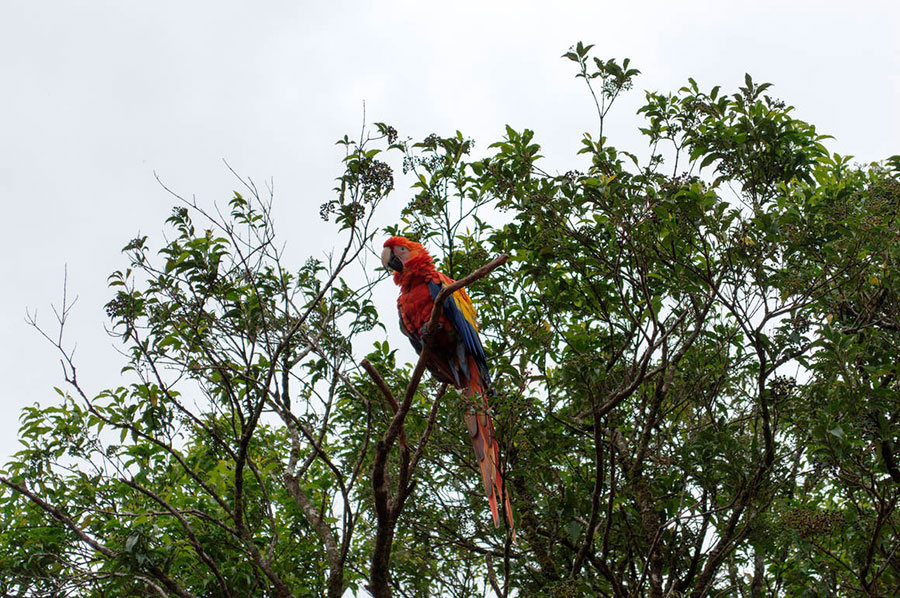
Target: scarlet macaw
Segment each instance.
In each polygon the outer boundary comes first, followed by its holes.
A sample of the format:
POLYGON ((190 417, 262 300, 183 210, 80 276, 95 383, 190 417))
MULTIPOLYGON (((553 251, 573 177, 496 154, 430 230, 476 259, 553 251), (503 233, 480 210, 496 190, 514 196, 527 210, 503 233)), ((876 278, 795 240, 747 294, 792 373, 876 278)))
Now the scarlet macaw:
MULTIPOLYGON (((473 398, 474 404, 464 416, 480 467, 485 494, 488 499, 495 527, 499 527, 498 502, 504 495, 499 449, 495 436, 487 393, 491 383, 486 357, 478 333, 475 310, 471 300, 462 288, 447 298, 434 337, 434 345, 425 366, 438 380, 451 384, 464 391, 464 396, 473 398)), ((385 268, 394 270, 393 280, 401 289, 398 304, 401 331, 408 337, 417 353, 423 350, 422 328, 430 319, 435 299, 442 288, 453 283, 452 279, 437 271, 432 258, 422 245, 402 237, 395 236, 386 240, 381 258, 385 268)), ((512 529, 514 525, 508 496, 505 500, 507 517, 512 529)))

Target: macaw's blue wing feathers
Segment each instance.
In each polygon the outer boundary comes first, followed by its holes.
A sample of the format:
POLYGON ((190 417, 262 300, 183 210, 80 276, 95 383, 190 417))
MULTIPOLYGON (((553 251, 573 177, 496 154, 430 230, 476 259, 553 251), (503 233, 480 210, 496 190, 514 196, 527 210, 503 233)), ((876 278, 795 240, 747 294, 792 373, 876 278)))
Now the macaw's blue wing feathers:
MULTIPOLYGON (((487 390, 490 386, 490 377, 485 353, 478 334, 477 324, 475 320, 475 311, 470 299, 463 290, 459 290, 448 297, 444 303, 443 314, 453 327, 459 336, 460 341, 457 350, 457 358, 459 366, 468 380, 470 377, 467 354, 471 356, 478 369, 481 380, 487 390)), ((444 285, 429 280, 428 288, 434 300, 444 285)))

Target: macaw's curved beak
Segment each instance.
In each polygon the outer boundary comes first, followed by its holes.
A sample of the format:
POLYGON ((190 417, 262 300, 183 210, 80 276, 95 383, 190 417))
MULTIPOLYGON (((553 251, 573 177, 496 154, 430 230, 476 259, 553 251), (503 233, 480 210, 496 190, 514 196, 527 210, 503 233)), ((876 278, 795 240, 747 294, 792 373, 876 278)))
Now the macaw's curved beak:
POLYGON ((382 263, 385 268, 400 272, 403 270, 403 264, 399 258, 394 254, 392 248, 388 247, 385 247, 382 253, 381 258, 382 263))

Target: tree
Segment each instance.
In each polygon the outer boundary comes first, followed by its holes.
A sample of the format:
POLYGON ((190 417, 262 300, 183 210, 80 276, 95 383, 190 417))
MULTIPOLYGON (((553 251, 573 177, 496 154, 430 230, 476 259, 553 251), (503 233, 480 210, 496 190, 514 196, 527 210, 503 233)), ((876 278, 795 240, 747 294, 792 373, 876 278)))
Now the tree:
POLYGON ((378 417, 370 404, 374 394, 348 379, 354 367, 350 350, 354 337, 378 324, 367 289, 351 289, 340 275, 363 260, 373 209, 394 182, 382 163, 366 156, 363 145, 344 140, 348 152, 336 199, 323 206, 323 216, 333 216, 346 239, 343 249, 327 263, 313 258, 297 269, 283 266, 271 218, 271 197, 263 198, 251 181, 244 181, 249 197, 235 192, 227 214, 210 213, 183 199, 167 221, 175 236, 154 255, 145 236, 133 240, 124 248, 130 265, 109 278, 115 296, 105 307, 128 358, 124 370, 134 383, 91 395, 80 385, 71 355, 63 348, 62 333, 69 307, 64 301, 59 313, 60 336, 51 340, 62 354, 68 391, 58 390, 64 400, 58 406, 25 409, 21 436, 26 445, 0 479, 13 493, 4 497, 7 508, 31 514, 6 529, 4 592, 60 596, 77 590, 92 595, 341 595, 346 587, 357 587, 361 572, 348 566, 359 547, 354 534, 366 510, 366 493, 356 491, 368 466, 367 449, 378 417), (207 229, 196 228, 193 218, 204 218, 207 229))
POLYGON ((312 259, 299 269, 285 266, 275 243, 270 204, 247 180, 248 198, 236 193, 225 215, 182 200, 168 222, 177 234, 154 256, 145 237, 128 244, 129 267, 110 277, 115 296, 106 308, 128 352, 132 385, 92 395, 82 388, 60 337, 51 337, 64 356, 68 386, 59 405, 26 409, 21 434, 26 446, 3 473, 1 589, 8 595, 342 595, 346 589, 382 596, 480 595, 487 586, 498 596, 775 596, 896 595, 900 589, 897 349, 900 345, 897 264, 900 156, 863 167, 827 150, 819 133, 749 77, 735 93, 703 92, 694 80, 673 94, 647 93, 643 114, 649 150, 646 158, 612 147, 602 133, 611 108, 639 74, 627 60, 598 60, 580 43, 563 56, 574 62, 598 109, 599 136, 584 135, 579 168, 560 175, 543 171, 533 132, 512 130, 477 159, 463 134, 412 141, 379 123, 374 138, 351 142, 335 198, 321 207, 348 241, 330 264, 312 259), (520 540, 489 526, 463 425, 460 394, 429 379, 420 364, 397 364, 393 310, 376 315, 366 248, 377 242, 372 213, 393 187, 392 155, 412 178, 412 198, 390 234, 403 233, 430 246, 445 272, 465 283, 477 305, 495 380, 493 408, 520 540))

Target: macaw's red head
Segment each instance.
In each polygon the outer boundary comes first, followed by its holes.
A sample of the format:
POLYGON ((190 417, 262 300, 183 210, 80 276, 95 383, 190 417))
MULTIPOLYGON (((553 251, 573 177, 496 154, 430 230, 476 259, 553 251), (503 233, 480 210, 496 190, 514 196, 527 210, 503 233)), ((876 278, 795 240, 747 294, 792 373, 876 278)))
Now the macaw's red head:
POLYGON ((405 278, 416 273, 429 274, 435 270, 432 258, 421 244, 411 241, 403 237, 395 236, 388 239, 385 243, 381 257, 383 266, 394 271, 395 282, 399 283, 401 278, 405 278))

